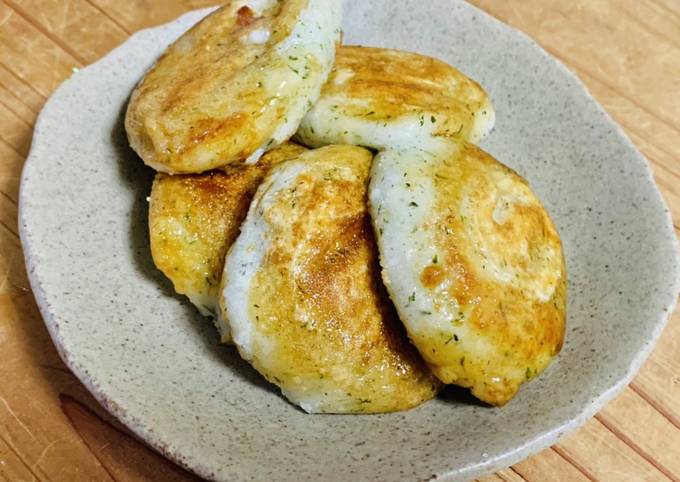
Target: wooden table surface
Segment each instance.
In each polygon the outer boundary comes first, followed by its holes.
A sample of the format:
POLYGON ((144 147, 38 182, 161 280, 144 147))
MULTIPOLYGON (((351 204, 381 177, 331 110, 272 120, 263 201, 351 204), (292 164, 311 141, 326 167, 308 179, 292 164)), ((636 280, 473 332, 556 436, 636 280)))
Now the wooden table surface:
MULTIPOLYGON (((28 151, 36 116, 52 91, 74 70, 98 59, 138 29, 171 20, 183 12, 215 3, 207 0, 0 0, 0 479, 11 481, 47 480, 64 481, 93 480, 140 481, 192 480, 193 476, 177 468, 135 440, 103 410, 61 362, 44 326, 27 282, 17 230, 17 200, 20 171, 28 151)), ((676 235, 680 230, 680 0, 472 0, 473 4, 527 33, 575 72, 650 161, 657 181, 673 213, 676 235)), ((585 426, 550 449, 483 480, 487 481, 605 481, 680 480, 680 313, 676 310, 657 347, 632 384, 585 426)))

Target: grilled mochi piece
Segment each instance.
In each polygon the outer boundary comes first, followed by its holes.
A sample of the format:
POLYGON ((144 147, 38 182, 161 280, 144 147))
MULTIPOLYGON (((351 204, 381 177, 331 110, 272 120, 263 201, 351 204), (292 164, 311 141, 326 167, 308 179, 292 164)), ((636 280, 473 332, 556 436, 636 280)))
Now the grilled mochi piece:
POLYGON ((335 65, 318 101, 305 117, 297 133, 298 140, 311 147, 333 144, 349 144, 366 146, 374 149, 397 148, 420 146, 431 137, 457 137, 475 142, 486 136, 493 127, 495 119, 494 111, 489 97, 482 87, 456 69, 441 61, 418 54, 387 49, 351 46, 338 47, 335 65))
POLYGON ((562 347, 565 327, 566 293, 566 270, 560 238, 549 216, 524 179, 472 144, 445 141, 434 143, 426 150, 387 150, 378 155, 371 174, 370 207, 380 253, 384 282, 411 339, 437 377, 444 382, 470 388, 474 396, 487 403, 502 406, 514 396, 522 384, 542 372, 562 347))
POLYGON ((227 251, 238 235, 240 226, 245 217, 256 190, 267 171, 273 165, 296 156, 307 149, 292 143, 286 143, 265 155, 256 165, 242 166, 196 175, 177 175, 157 174, 153 184, 150 200, 149 220, 150 244, 154 263, 172 282, 177 293, 186 295, 204 316, 214 316, 224 343, 231 340, 227 321, 219 317, 219 287, 227 251))
POLYGON ((161 172, 176 173, 198 173, 230 165, 256 162, 261 154, 289 139, 295 132, 302 118, 318 97, 331 69, 340 35, 341 3, 337 0, 231 0, 191 29, 172 45, 144 77, 133 93, 127 110, 126 128, 131 146, 148 165, 161 172))
POLYGON ((278 385, 289 400, 309 413, 364 413, 389 412, 411 408, 435 396, 440 385, 408 340, 380 281, 377 253, 366 207, 366 192, 372 156, 366 149, 350 146, 331 146, 305 153, 272 169, 258 190, 240 234, 227 256, 221 305, 230 321, 235 344, 242 356, 270 381, 278 385))

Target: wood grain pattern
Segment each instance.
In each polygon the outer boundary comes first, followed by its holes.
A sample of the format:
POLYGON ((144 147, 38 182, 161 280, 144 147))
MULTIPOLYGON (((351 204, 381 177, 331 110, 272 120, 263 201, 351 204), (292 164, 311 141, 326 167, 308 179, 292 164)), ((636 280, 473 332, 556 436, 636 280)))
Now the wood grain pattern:
POLYGON ((678 355, 680 351, 680 312, 677 308, 656 348, 633 382, 632 387, 646 398, 659 411, 664 414, 675 427, 680 431, 680 360, 678 355))
POLYGON ((30 145, 30 136, 26 134, 32 129, 32 125, 28 122, 24 120, 18 115, 0 102, 0 138, 8 144, 15 152, 23 157, 27 156, 30 145))
POLYGON ((587 482, 593 480, 578 468, 564 458, 553 449, 548 449, 528 459, 517 464, 513 467, 517 473, 521 475, 525 480, 532 482, 560 482, 564 481, 577 482, 587 482))
POLYGON ((570 461, 583 472, 595 480, 602 481, 608 481, 612 480, 636 482, 643 481, 660 481, 667 480, 663 473, 653 464, 645 459, 623 440, 619 438, 596 419, 590 419, 585 426, 574 435, 568 436, 555 447, 558 453, 570 461))
POLYGON ((68 396, 60 396, 63 411, 83 441, 114 480, 124 481, 131 480, 160 480, 164 482, 170 482, 190 480, 201 480, 168 461, 157 456, 155 452, 142 446, 122 429, 104 421, 91 410, 76 400, 68 396))
POLYGON ((32 87, 40 94, 46 97, 69 75, 73 67, 79 67, 83 64, 77 60, 52 41, 3 1, 0 0, 0 64, 32 87))
POLYGON ((670 478, 675 478, 674 474, 680 474, 680 458, 667 448, 672 447, 680 447, 680 431, 652 406, 648 403, 637 393, 631 390, 625 390, 621 395, 600 412, 597 418, 605 427, 670 478))
POLYGON ((116 20, 126 31, 131 32, 169 21, 188 11, 215 5, 220 2, 205 0, 131 0, 122 2, 118 0, 91 0, 91 2, 112 18, 116 20))
MULTIPOLYGON (((105 412, 61 362, 46 331, 29 290, 16 225, 17 200, 20 171, 29 148, 33 124, 45 100, 70 71, 98 59, 138 29, 166 22, 189 10, 213 4, 205 0, 0 0, 0 381, 0 457, 0 480, 77 481, 81 480, 136 481, 195 480, 193 476, 172 465, 134 439, 105 412)), ((471 0, 473 4, 527 33, 574 71, 649 160, 680 234, 680 4, 677 0, 471 0)), ((675 312, 659 344, 630 387, 586 425, 554 447, 482 480, 492 482, 680 480, 680 355, 680 312, 675 312)))
POLYGON ((11 146, 0 139, 0 195, 10 200, 15 204, 18 199, 18 195, 20 172, 24 162, 24 158, 15 151, 11 146))
POLYGON ((125 40, 129 34, 111 19, 106 16, 96 7, 84 0, 70 0, 66 2, 59 2, 52 0, 3 0, 24 18, 60 46, 72 56, 85 64, 91 63, 101 57, 103 50, 111 50, 125 40), (90 38, 98 38, 97 43, 89 42, 90 38))

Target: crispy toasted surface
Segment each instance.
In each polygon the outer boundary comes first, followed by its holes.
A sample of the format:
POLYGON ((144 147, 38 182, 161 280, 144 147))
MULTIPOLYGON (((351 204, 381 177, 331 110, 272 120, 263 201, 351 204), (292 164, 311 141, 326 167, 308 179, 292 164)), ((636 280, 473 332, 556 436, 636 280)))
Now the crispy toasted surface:
POLYGON ((542 372, 562 346, 565 327, 566 295, 566 271, 560 238, 546 211, 523 178, 472 144, 446 142, 428 151, 386 151, 378 156, 372 172, 370 203, 380 251, 385 283, 411 339, 441 381, 468 387, 480 399, 493 405, 503 405, 515 395, 520 385, 542 372))
MULTIPOLYGON (((266 154, 257 165, 241 166, 223 171, 214 171, 198 175, 170 175, 159 173, 154 180, 150 201, 149 220, 150 242, 154 263, 173 283, 176 291, 189 297, 204 315, 217 315, 219 286, 227 251, 238 235, 240 226, 247 213, 251 201, 257 188, 270 166, 294 157, 307 149, 291 143, 287 143, 266 154)), ((222 333, 228 335, 228 330, 221 329, 222 333)))
POLYGON ((408 340, 381 283, 375 247, 366 206, 366 192, 372 155, 361 147, 331 146, 306 153, 273 169, 260 187, 239 237, 228 256, 224 276, 223 308, 231 322, 235 342, 242 356, 268 379, 279 386, 288 398, 309 412, 360 413, 387 412, 410 408, 434 396, 439 385, 408 340))
POLYGON ((285 141, 292 136, 305 113, 317 98, 330 70, 339 33, 341 13, 338 0, 231 0, 196 25, 171 46, 146 75, 134 91, 127 111, 126 128, 131 145, 147 164, 160 171, 174 173, 198 173, 232 164, 255 160, 263 152, 285 141))
POLYGON ((302 142, 312 147, 335 143, 362 145, 377 149, 389 147, 410 147, 431 136, 463 138, 475 142, 484 137, 493 127, 495 116, 489 97, 480 85, 444 62, 418 54, 388 49, 352 46, 338 47, 335 65, 321 96, 313 108, 304 118, 297 135, 302 142))

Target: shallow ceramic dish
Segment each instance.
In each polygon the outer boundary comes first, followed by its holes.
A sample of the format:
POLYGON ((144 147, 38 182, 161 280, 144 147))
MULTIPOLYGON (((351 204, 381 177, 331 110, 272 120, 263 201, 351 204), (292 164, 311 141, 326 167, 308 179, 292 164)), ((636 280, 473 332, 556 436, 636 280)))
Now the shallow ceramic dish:
POLYGON ((575 77, 523 35, 462 2, 450 0, 348 1, 345 42, 401 48, 438 56, 479 80, 492 95, 498 116, 497 127, 483 147, 527 177, 552 214, 563 236, 570 275, 570 299, 567 341, 562 353, 543 376, 523 388, 517 398, 502 410, 479 406, 463 393, 452 389, 438 399, 410 412, 375 416, 308 416, 290 405, 240 360, 233 349, 220 346, 211 323, 173 293, 170 285, 152 265, 148 247, 146 209, 152 174, 128 148, 121 120, 128 96, 138 78, 169 43, 208 11, 193 12, 166 26, 141 32, 101 61, 75 74, 51 98, 36 124, 34 143, 22 177, 20 225, 32 287, 47 325, 63 359, 106 408, 156 449, 202 476, 223 480, 382 480, 467 479, 510 464, 550 444, 594 414, 630 380, 652 348, 675 301, 678 285, 677 247, 668 212, 654 184, 647 163, 587 93, 575 77))

